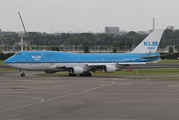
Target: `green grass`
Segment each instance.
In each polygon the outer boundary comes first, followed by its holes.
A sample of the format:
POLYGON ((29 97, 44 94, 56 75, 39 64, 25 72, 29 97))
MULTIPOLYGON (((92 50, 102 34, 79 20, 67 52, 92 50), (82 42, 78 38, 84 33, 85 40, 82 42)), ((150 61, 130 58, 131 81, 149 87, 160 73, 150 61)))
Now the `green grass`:
MULTIPOLYGON (((92 73, 92 76, 109 75, 163 75, 169 74, 167 75, 173 74, 177 74, 179 73, 179 69, 175 68, 170 68, 168 69, 139 69, 133 70, 130 72, 126 72, 126 70, 119 71, 112 73, 92 73), (137 70, 138 74, 136 74, 135 70, 136 72, 137 70)), ((45 74, 37 74, 35 75, 44 76, 68 76, 68 73, 59 73, 51 74, 47 74, 43 73, 45 74)))
POLYGON ((178 81, 179 79, 179 77, 155 77, 151 78, 151 80, 158 81, 164 81, 168 80, 173 81, 178 81))
POLYGON ((179 81, 179 77, 148 77, 146 78, 133 78, 133 80, 145 80, 158 81, 179 81))
POLYGON ((165 69, 140 69, 132 70, 132 72, 126 72, 126 70, 118 71, 114 73, 94 73, 93 75, 157 75, 172 74, 178 74, 179 73, 179 69, 175 68, 168 68, 170 69, 167 68, 165 69), (135 70, 136 72, 137 70, 138 74, 136 74, 135 70))
POLYGON ((0 60, 0 65, 4 65, 4 60, 0 60))
POLYGON ((4 68, 0 68, 0 71, 9 71, 18 70, 13 68, 8 69, 4 68))
POLYGON ((177 59, 173 60, 163 60, 159 61, 158 65, 159 64, 179 64, 179 60, 175 60, 177 59))

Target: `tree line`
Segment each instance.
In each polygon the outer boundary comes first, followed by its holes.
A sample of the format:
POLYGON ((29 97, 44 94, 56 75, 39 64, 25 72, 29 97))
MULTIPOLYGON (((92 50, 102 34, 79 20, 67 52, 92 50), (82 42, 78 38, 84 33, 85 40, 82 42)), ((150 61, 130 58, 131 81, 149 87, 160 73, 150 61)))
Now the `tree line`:
MULTIPOLYGON (((80 45, 85 46, 107 46, 111 45, 114 47, 121 47, 126 46, 130 48, 133 46, 137 46, 147 35, 140 35, 133 31, 131 31, 124 35, 117 35, 109 34, 111 35, 103 34, 96 34, 88 33, 74 34, 64 33, 60 35, 48 34, 42 35, 41 33, 35 32, 29 32, 29 41, 32 46, 35 45, 53 46, 68 45, 72 45, 76 46, 80 45)), ((179 44, 179 30, 171 31, 173 30, 166 29, 163 34, 162 39, 159 46, 161 48, 163 48, 167 46, 174 46, 172 45, 178 46, 179 44)), ((18 35, 5 35, 0 37, 0 44, 7 45, 13 45, 17 42, 20 42, 20 37, 19 39, 18 35)))

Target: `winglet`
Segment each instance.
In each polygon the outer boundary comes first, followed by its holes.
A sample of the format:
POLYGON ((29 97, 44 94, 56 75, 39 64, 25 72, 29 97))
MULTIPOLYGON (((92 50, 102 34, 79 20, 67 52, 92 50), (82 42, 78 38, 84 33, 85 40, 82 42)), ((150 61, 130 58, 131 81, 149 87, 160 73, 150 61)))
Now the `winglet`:
POLYGON ((162 36, 164 31, 164 29, 156 29, 144 39, 131 53, 154 53, 156 52, 160 42, 162 36))

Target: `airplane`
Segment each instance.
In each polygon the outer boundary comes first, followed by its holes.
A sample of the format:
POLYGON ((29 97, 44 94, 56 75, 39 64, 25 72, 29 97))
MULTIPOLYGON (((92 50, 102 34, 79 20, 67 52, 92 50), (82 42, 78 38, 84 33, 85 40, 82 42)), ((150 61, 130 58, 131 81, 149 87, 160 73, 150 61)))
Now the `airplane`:
POLYGON ((92 76, 91 72, 104 72, 109 73, 117 71, 119 71, 127 66, 138 64, 145 64, 150 61, 158 60, 161 56, 157 51, 164 29, 155 29, 152 33, 147 36, 134 50, 129 53, 70 53, 66 52, 50 51, 20 51, 11 57, 5 60, 4 63, 10 67, 18 69, 21 71, 21 77, 22 77, 26 76, 23 70, 36 71, 44 71, 47 73, 53 73, 63 71, 67 71, 69 72, 69 76, 75 76, 80 73, 80 76, 92 76))

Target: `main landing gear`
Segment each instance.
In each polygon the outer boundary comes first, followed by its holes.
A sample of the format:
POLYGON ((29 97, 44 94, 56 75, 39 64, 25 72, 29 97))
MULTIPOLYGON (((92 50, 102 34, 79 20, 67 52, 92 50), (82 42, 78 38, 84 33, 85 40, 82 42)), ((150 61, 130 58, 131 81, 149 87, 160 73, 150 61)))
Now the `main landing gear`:
POLYGON ((82 74, 79 75, 82 76, 88 76, 89 77, 93 75, 89 72, 85 72, 82 74))
POLYGON ((25 74, 23 70, 20 70, 21 74, 21 77, 25 77, 25 74))
POLYGON ((69 76, 76 76, 76 74, 69 73, 69 76))

